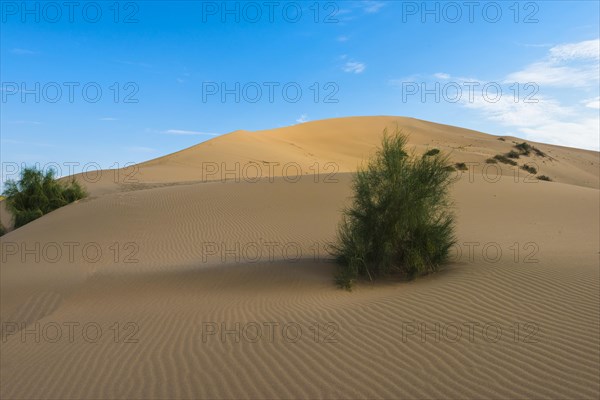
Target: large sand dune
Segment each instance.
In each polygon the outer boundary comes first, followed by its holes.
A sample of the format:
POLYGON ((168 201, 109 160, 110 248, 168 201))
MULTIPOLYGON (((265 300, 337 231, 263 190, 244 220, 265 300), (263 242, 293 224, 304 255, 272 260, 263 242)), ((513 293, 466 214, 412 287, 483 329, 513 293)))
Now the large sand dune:
POLYGON ((92 196, 55 211, 0 238, 3 259, 0 268, 0 315, 3 331, 0 356, 0 398, 456 398, 598 398, 600 394, 600 184, 599 153, 532 142, 549 157, 530 156, 517 161, 535 161, 540 174, 551 176, 555 182, 540 182, 508 166, 483 172, 485 159, 510 150, 514 140, 408 118, 368 117, 319 121, 268 131, 237 131, 123 172, 105 171, 95 184, 78 175, 92 196), (453 261, 440 273, 410 282, 362 283, 351 293, 334 286, 327 246, 334 238, 341 211, 351 194, 351 172, 373 152, 385 127, 399 127, 408 133, 417 153, 433 147, 449 152, 454 162, 473 162, 473 173, 463 172, 452 190, 457 216, 458 246, 453 249, 453 261))

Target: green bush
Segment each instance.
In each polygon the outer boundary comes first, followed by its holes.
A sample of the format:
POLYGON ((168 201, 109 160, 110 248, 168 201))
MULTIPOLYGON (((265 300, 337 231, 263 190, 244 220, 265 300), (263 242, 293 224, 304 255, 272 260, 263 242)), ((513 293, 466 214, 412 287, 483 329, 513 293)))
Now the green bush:
POLYGON ((16 182, 12 180, 6 181, 6 188, 3 194, 6 198, 7 209, 14 215, 15 221, 15 228, 22 226, 54 210, 77 200, 83 198, 87 195, 84 189, 74 179, 67 183, 63 183, 56 180, 54 170, 50 169, 44 174, 42 171, 35 168, 25 168, 21 173, 20 179, 16 182))
POLYGON ((537 173, 537 169, 535 167, 531 166, 530 166, 526 164, 526 165, 521 166, 521 170, 522 169, 532 174, 536 174, 537 173))
POLYGON ((6 232, 6 228, 2 225, 4 224, 0 223, 0 236, 3 236, 6 232))
POLYGON ((514 147, 519 150, 520 153, 524 155, 529 155, 532 149, 532 145, 531 147, 527 142, 523 142, 515 145, 514 147))
POLYGON ((508 164, 513 166, 517 165, 517 163, 503 155, 497 155, 493 158, 502 163, 508 164))
POLYGON ((549 177, 545 175, 541 175, 537 177, 538 180, 547 181, 551 181, 553 180, 549 177))
POLYGON ((344 211, 342 220, 339 226, 337 242, 333 249, 339 265, 335 281, 340 287, 350 289, 359 277, 377 278, 397 274, 410 278, 437 270, 441 264, 447 261, 449 248, 454 244, 454 218, 449 209, 449 187, 453 181, 447 156, 437 154, 433 156, 419 157, 405 151, 407 137, 397 131, 390 137, 385 130, 381 147, 365 169, 359 169, 353 180, 353 204, 344 211))
POLYGON ((516 152, 511 150, 511 151, 506 154, 506 157, 513 159, 518 159, 520 156, 520 154, 516 152))
POLYGON ((485 162, 489 164, 496 164, 498 161, 494 158, 487 158, 485 162))
POLYGON ((455 163, 455 168, 461 171, 465 171, 469 169, 468 168, 467 165, 463 162, 459 162, 461 163, 455 163))
POLYGON ((498 137, 497 140, 504 141, 505 141, 505 138, 501 137, 498 137))
POLYGON ((428 151, 423 155, 427 156, 431 156, 436 155, 440 153, 440 150, 436 148, 435 148, 428 151))

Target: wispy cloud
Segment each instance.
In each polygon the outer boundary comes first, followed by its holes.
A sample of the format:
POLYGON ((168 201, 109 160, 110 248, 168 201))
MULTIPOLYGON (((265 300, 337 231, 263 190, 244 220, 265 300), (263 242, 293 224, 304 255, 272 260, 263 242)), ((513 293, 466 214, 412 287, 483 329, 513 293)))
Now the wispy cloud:
POLYGON ((365 63, 353 61, 349 61, 344 65, 343 70, 348 73, 352 73, 359 74, 365 71, 366 67, 365 63))
POLYGON ((507 76, 507 81, 516 82, 533 82, 540 85, 559 87, 597 87, 600 73, 600 39, 596 39, 575 43, 559 45, 550 48, 548 54, 544 59, 529 65, 522 70, 515 72, 507 76))
POLYGON ((37 125, 41 125, 41 122, 36 121, 24 120, 16 120, 12 121, 7 121, 8 123, 13 124, 18 124, 37 125))
POLYGON ((144 154, 152 153, 156 153, 157 151, 156 149, 148 147, 137 146, 133 146, 131 147, 130 147, 125 148, 129 151, 139 153, 146 153, 144 154))
POLYGON ((584 107, 595 109, 600 109, 600 97, 598 97, 591 99, 587 99, 583 101, 583 104, 586 106, 584 107))
POLYGON ((543 48, 552 47, 552 44, 544 43, 534 44, 536 43, 524 43, 518 42, 514 44, 516 44, 520 46, 526 47, 539 48, 543 48))
POLYGON ((31 141, 27 141, 8 139, 1 139, 0 142, 8 144, 20 145, 31 146, 42 147, 51 148, 55 148, 59 146, 55 146, 57 145, 41 142, 31 141))
POLYGON ((296 123, 300 124, 308 121, 308 115, 306 114, 302 114, 297 120, 296 118, 296 123))
POLYGON ((362 7, 365 12, 370 14, 379 12, 386 4, 382 1, 376 1, 366 0, 361 2, 362 7))
POLYGON ((127 65, 136 66, 145 68, 149 68, 153 66, 152 65, 144 62, 140 62, 123 60, 116 60, 117 63, 127 65))
POLYGON ((550 49, 550 58, 554 60, 592 59, 600 60, 600 39, 596 39, 574 43, 566 44, 555 46, 550 49))
POLYGON ((345 42, 349 40, 349 37, 345 35, 341 35, 337 37, 336 40, 340 42, 345 42))
POLYGON ((13 54, 18 55, 32 55, 39 54, 36 52, 28 49, 18 48, 14 48, 9 51, 13 54))
MULTIPOLYGON (((600 109, 600 100, 598 82, 600 68, 598 64, 600 42, 596 40, 582 42, 567 44, 551 47, 545 57, 494 82, 484 81, 479 79, 455 76, 442 72, 436 73, 428 77, 416 76, 417 79, 406 79, 402 82, 421 82, 431 89, 438 82, 441 86, 452 84, 462 88, 463 92, 458 101, 458 105, 477 112, 485 119, 516 131, 511 134, 542 142, 584 148, 598 149, 598 133, 600 129, 600 117, 597 110, 600 109), (501 88, 501 96, 496 97, 495 88, 486 94, 482 89, 487 83, 501 88), (472 92, 467 88, 476 85, 472 92), (519 86, 519 91, 515 92, 515 86, 519 86)), ((393 80, 392 84, 399 85, 401 80, 393 80)), ((422 101, 421 95, 413 97, 422 101)))
POLYGON ((212 136, 218 136, 221 134, 217 133, 213 133, 196 131, 184 130, 174 129, 170 129, 165 131, 161 133, 172 135, 183 135, 212 136))
POLYGON ((102 117, 104 118, 100 118, 99 120, 104 121, 117 121, 117 118, 109 117, 102 117))

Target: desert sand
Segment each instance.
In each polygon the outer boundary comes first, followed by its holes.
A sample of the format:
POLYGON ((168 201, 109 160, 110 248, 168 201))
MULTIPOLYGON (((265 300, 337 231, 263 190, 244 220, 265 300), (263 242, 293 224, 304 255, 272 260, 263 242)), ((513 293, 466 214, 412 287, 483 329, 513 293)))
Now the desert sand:
MULTIPOLYGON (((91 196, 62 208, 1 237, 0 296, 2 335, 0 358, 0 395, 1 399, 198 398, 494 398, 598 398, 600 394, 600 158, 597 152, 529 142, 548 155, 519 158, 518 163, 536 162, 538 173, 552 177, 553 182, 538 181, 524 171, 502 164, 485 165, 486 159, 509 151, 517 140, 419 120, 399 117, 354 117, 319 121, 265 131, 237 131, 123 171, 103 171, 96 183, 77 175, 91 196), (336 289, 333 279, 334 266, 326 249, 334 239, 342 208, 350 202, 352 172, 374 152, 384 129, 397 127, 410 135, 409 143, 418 154, 435 147, 450 154, 452 161, 470 163, 470 171, 459 172, 452 193, 457 221, 457 242, 450 263, 439 273, 409 282, 362 282, 351 292, 336 289)), ((10 225, 6 212, 0 212, 3 224, 10 225)))

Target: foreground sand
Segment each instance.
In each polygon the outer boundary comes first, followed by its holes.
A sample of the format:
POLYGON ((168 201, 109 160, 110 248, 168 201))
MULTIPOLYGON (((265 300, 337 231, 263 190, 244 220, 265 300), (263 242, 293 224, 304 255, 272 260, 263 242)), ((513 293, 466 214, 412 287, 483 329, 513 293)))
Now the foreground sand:
POLYGON ((540 172, 554 177, 557 182, 526 182, 526 175, 516 181, 508 168, 495 183, 477 167, 471 179, 465 172, 453 188, 458 224, 458 243, 451 264, 440 273, 408 283, 362 284, 351 293, 336 289, 332 280, 333 267, 325 249, 334 236, 341 209, 350 197, 350 171, 375 149, 382 127, 397 123, 411 133, 411 140, 422 152, 427 146, 453 150, 454 161, 477 162, 509 149, 511 144, 480 133, 408 119, 382 117, 333 120, 260 133, 238 132, 140 166, 133 184, 104 179, 90 186, 91 198, 63 208, 0 238, 4 258, 0 270, 2 339, 0 357, 0 398, 21 398, 597 398, 600 394, 600 314, 598 153, 539 144, 554 160, 540 160, 540 172), (206 179, 207 162, 297 162, 303 170, 302 180, 268 176, 256 182, 206 179), (334 162, 338 173, 314 175, 308 167, 334 162), (40 243, 40 260, 21 252, 40 243), (57 243, 63 254, 56 259, 51 243, 57 243), (76 243, 71 261, 66 243, 76 243), (85 259, 80 248, 91 247, 85 259))

